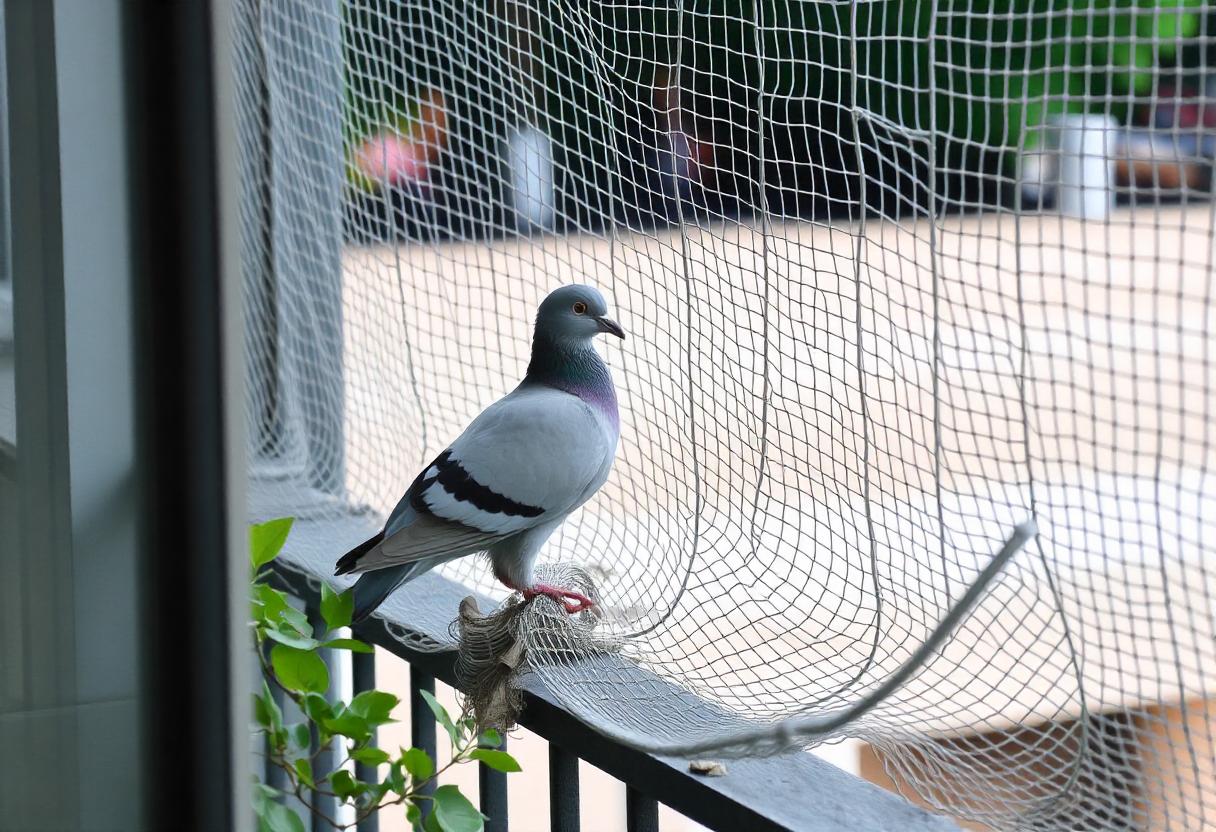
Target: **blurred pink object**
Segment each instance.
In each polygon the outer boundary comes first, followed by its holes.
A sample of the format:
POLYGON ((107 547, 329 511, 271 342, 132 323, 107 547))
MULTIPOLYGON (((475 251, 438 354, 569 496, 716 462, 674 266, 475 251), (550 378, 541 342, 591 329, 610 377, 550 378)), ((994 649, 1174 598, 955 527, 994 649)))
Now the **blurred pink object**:
POLYGON ((355 162, 361 173, 377 183, 396 187, 404 184, 422 182, 428 175, 429 152, 426 146, 395 132, 388 131, 368 139, 355 153, 355 162))

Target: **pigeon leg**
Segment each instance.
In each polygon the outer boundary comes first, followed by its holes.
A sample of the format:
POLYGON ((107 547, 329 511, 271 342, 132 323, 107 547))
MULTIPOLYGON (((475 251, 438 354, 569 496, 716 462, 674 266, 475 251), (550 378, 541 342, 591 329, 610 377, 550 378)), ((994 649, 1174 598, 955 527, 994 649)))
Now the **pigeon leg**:
POLYGON ((577 592, 556 587, 542 583, 538 583, 533 586, 521 591, 525 600, 530 600, 540 595, 546 596, 560 603, 569 614, 574 614, 591 609, 595 604, 591 599, 577 592), (571 604, 567 599, 576 602, 571 604))

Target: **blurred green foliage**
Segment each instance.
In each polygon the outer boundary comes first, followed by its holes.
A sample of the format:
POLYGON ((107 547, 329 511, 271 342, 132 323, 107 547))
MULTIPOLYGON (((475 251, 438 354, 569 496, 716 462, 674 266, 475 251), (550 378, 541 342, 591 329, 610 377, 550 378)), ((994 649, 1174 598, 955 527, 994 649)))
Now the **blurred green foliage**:
MULTIPOLYGON (((1126 124, 1137 97, 1151 95, 1156 77, 1177 65, 1182 46, 1199 34, 1202 0, 1091 0, 1084 2, 990 0, 965 4, 966 12, 942 16, 923 22, 925 32, 933 22, 937 63, 936 84, 939 93, 937 123, 947 134, 997 147, 1017 145, 1024 133, 1032 143, 1047 114, 1093 112, 1111 114, 1126 124)), ((922 100, 919 109, 924 114, 934 103, 922 100)))

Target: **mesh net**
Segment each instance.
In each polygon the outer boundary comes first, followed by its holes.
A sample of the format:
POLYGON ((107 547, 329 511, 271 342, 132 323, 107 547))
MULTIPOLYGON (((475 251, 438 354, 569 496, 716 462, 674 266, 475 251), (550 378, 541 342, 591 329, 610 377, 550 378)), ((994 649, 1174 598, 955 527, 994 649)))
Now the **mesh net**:
MULTIPOLYGON (((608 610, 580 661, 536 661, 534 668, 571 709, 609 732, 655 746, 716 742, 742 726, 767 738, 736 747, 740 753, 809 743, 788 721, 834 714, 874 693, 915 654, 1021 522, 1039 528, 927 662, 872 709, 814 741, 857 735, 877 749, 888 778, 926 804, 998 828, 1196 829, 1215 822, 1216 561, 1216 395, 1211 160, 1216 148, 1216 85, 1208 71, 1215 16, 1200 3, 975 1, 602 3, 237 0, 235 18, 250 397, 251 514, 306 517, 290 557, 319 574, 385 516, 421 466, 524 374, 534 307, 551 288, 577 281, 601 286, 630 337, 606 350, 622 402, 622 442, 611 481, 549 541, 542 558, 586 569, 608 610)), ((440 605, 426 577, 400 591, 383 609, 418 643, 449 648, 456 604, 440 605)), ((442 575, 494 601, 506 597, 481 561, 450 563, 442 575)))

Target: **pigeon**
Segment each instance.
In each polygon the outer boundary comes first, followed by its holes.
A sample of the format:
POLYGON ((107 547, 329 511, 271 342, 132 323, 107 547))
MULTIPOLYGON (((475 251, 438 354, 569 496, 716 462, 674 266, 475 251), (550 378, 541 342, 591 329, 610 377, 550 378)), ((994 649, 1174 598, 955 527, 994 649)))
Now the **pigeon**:
POLYGON ((487 552, 496 579, 528 600, 543 595, 559 602, 570 615, 591 609, 594 601, 579 593, 535 581, 533 569, 541 547, 567 516, 597 492, 610 473, 619 436, 619 411, 611 374, 591 342, 603 332, 624 339, 624 329, 609 317, 605 297, 593 287, 572 284, 553 291, 542 301, 536 318, 530 362, 524 379, 513 391, 484 410, 463 433, 418 474, 379 533, 339 558, 335 574, 361 574, 354 588, 354 622, 365 620, 395 589, 449 560, 487 552))

